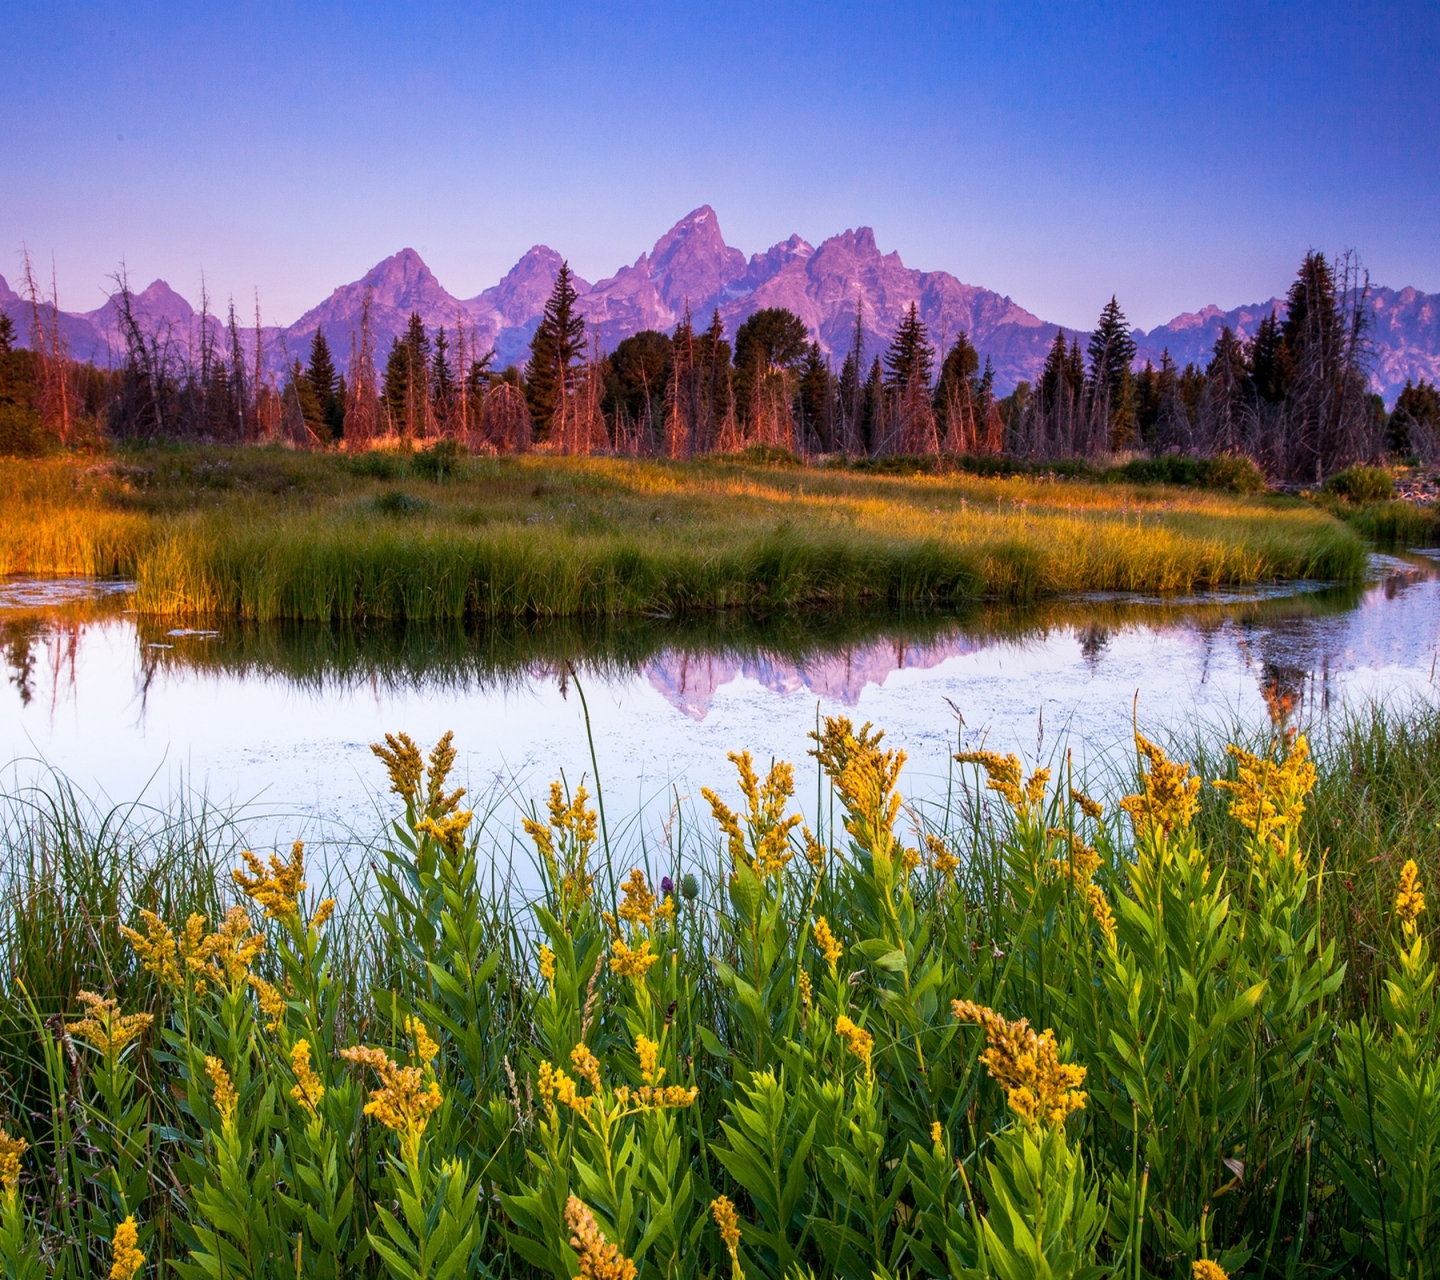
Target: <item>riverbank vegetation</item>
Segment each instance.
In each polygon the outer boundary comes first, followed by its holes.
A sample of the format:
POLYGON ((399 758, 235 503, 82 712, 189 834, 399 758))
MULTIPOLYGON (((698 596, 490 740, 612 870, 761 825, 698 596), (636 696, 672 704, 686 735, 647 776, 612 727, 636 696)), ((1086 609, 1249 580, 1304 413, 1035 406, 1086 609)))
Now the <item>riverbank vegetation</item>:
POLYGON ((589 1277, 1150 1277, 1427 1275, 1438 1259, 1433 889, 1440 871, 1440 714, 1365 712, 1310 750, 1277 692, 1272 730, 1230 752, 1197 743, 1189 764, 1137 737, 1136 774, 1108 785, 1000 755, 962 753, 947 804, 905 805, 903 761, 876 732, 838 720, 816 727, 812 784, 784 765, 736 757, 737 778, 705 793, 705 819, 668 823, 659 843, 620 849, 588 792, 559 784, 523 823, 535 895, 517 895, 503 868, 512 833, 451 788, 449 738, 425 756, 403 736, 377 748, 394 790, 397 821, 376 839, 330 852, 356 879, 330 898, 300 846, 269 858, 242 853, 237 829, 208 812, 95 814, 63 786, 10 798, 0 832, 7 889, 0 976, 0 1254, 8 1274, 589 1277), (809 829, 794 810, 796 788, 816 788, 809 829))
POLYGON ((1057 482, 1045 476, 887 475, 719 459, 679 463, 617 459, 467 458, 450 449, 410 456, 373 452, 359 456, 215 447, 132 451, 90 464, 62 461, 0 463, 0 573, 41 575, 115 573, 136 579, 136 608, 155 615, 221 613, 251 618, 362 619, 506 617, 850 607, 863 602, 1029 601, 1068 592, 1102 590, 1166 592, 1279 578, 1354 579, 1364 568, 1360 539, 1331 517, 1295 499, 1105 483, 1057 482))

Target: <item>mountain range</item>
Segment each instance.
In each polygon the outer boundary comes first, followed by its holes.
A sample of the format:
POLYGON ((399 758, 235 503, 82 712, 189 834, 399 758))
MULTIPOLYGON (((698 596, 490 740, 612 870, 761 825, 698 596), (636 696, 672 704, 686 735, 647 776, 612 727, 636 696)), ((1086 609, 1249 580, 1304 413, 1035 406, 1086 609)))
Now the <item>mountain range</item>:
MULTIPOLYGON (((867 359, 882 351, 913 301, 937 346, 947 346, 962 331, 994 366, 998 392, 1038 375, 1057 328, 994 290, 963 283, 949 272, 907 268, 897 252, 882 253, 870 227, 847 230, 813 246, 797 234, 749 258, 724 240, 714 209, 703 205, 678 222, 632 264, 595 283, 576 278, 580 309, 606 350, 643 329, 673 330, 687 309, 702 329, 717 310, 729 337, 757 309, 782 306, 797 314, 836 365, 853 340, 857 299, 862 301, 867 359)), ((537 244, 495 285, 468 299, 449 294, 413 248, 392 255, 287 326, 260 330, 271 371, 305 355, 316 328, 323 330, 340 367, 345 368, 368 291, 377 364, 416 311, 430 328, 463 326, 475 350, 495 349, 495 367, 522 362, 562 261, 556 250, 537 244)), ((1374 388, 1391 401, 1408 379, 1440 381, 1440 293, 1373 288, 1374 388)), ((1247 338, 1272 309, 1284 312, 1283 298, 1227 310, 1211 305, 1148 331, 1134 330, 1139 360, 1158 360, 1165 349, 1178 364, 1204 362, 1225 324, 1247 338)), ((72 355, 104 364, 117 360, 125 346, 112 299, 93 312, 60 312, 59 329, 72 355)), ((191 304, 160 279, 132 296, 142 326, 193 346, 198 341, 199 317, 191 304)), ((0 277, 0 307, 15 320, 22 342, 29 336, 31 307, 0 277)), ((1087 338, 1086 332, 1066 329, 1067 337, 1087 338)), ((253 324, 244 332, 247 345, 253 342, 253 324)))

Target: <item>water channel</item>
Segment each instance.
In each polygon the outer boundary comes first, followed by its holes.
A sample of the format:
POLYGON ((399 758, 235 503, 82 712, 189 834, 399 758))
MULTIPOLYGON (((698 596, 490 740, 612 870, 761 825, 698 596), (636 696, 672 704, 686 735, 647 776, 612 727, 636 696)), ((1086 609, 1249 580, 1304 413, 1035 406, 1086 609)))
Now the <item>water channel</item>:
POLYGON ((456 731, 459 777, 505 826, 561 772, 573 783, 593 773, 586 707, 613 833, 636 834, 697 803, 701 785, 730 785, 732 749, 793 760, 806 795, 808 737, 819 716, 841 714, 880 725, 909 758, 903 788, 921 801, 944 795, 956 741, 1047 758, 1063 743, 1093 775, 1125 758, 1133 717, 1155 734, 1262 721, 1267 686, 1290 694, 1312 723, 1374 698, 1396 701, 1434 695, 1440 631, 1440 552, 1372 557, 1369 581, 1352 585, 1285 584, 1175 599, 1106 595, 1053 602, 1027 610, 994 608, 759 621, 741 618, 470 627, 253 626, 228 619, 182 627, 130 613, 125 583, 0 581, 0 788, 11 793, 57 770, 88 796, 117 803, 142 798, 158 806, 197 795, 245 814, 257 845, 338 831, 373 834, 390 808, 369 742, 402 729, 426 746, 447 728, 456 731))

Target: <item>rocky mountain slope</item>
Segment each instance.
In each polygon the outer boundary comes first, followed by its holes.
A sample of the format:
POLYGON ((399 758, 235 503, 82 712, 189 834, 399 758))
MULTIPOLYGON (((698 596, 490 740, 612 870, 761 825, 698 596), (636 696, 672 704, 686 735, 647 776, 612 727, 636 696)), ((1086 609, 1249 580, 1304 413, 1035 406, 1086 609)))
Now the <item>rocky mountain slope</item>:
MULTIPOLYGON (((671 330, 688 310, 702 329, 717 310, 729 336, 756 310, 782 306, 798 314, 837 366, 853 339, 857 301, 862 304, 867 360, 882 351, 913 300, 938 347, 950 344, 961 330, 994 365, 1001 393, 1039 372, 1056 328, 994 290, 963 283, 948 272, 907 268, 896 252, 882 253, 870 227, 848 230, 813 246, 797 235, 749 257, 725 242, 715 210, 703 205, 678 222, 632 264, 593 284, 577 278, 581 309, 606 350, 643 329, 671 330)), ((389 257, 284 328, 262 329, 267 364, 273 371, 306 352, 316 328, 323 329, 340 367, 346 365, 368 291, 377 364, 416 311, 430 328, 464 329, 471 351, 495 350, 497 367, 522 362, 561 263, 559 252, 537 244, 498 283, 471 298, 458 298, 447 291, 412 248, 389 257)), ((1375 288, 1373 295, 1374 386, 1391 401, 1408 378, 1440 380, 1440 297, 1412 289, 1375 288)), ((1177 363, 1204 362, 1224 324, 1248 337, 1273 307, 1283 313, 1283 299, 1223 311, 1211 305, 1136 336, 1140 359, 1158 360, 1167 348, 1177 363)), ((124 348, 113 301, 89 313, 60 313, 61 332, 73 355, 105 363, 124 348)), ((158 279, 134 298, 145 326, 193 348, 199 337, 199 318, 189 302, 158 279)), ((23 342, 31 329, 31 307, 0 278, 0 307, 14 318, 23 342)))

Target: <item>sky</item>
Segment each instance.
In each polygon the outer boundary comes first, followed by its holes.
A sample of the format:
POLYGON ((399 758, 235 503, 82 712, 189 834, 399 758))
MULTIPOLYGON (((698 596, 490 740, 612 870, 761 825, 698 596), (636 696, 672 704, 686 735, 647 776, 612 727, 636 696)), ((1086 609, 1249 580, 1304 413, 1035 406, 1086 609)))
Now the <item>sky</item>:
POLYGON ((1110 295, 1145 329, 1212 302, 1227 308, 1282 293, 1305 251, 1355 249, 1377 283, 1440 292, 1440 5, 1347 3, 1057 4, 604 4, 75 4, 21 0, 7 8, 0 80, 0 273, 13 283, 27 247, 47 280, 53 267, 66 310, 98 307, 120 263, 138 286, 158 276, 195 301, 203 276, 212 300, 260 301, 267 323, 287 323, 400 247, 415 247, 451 293, 465 298, 494 283, 534 243, 552 245, 591 281, 632 261, 691 208, 712 204, 728 242, 752 254, 797 232, 813 243, 853 226, 872 225, 882 250, 1003 293, 1047 320, 1087 328, 1110 295))

